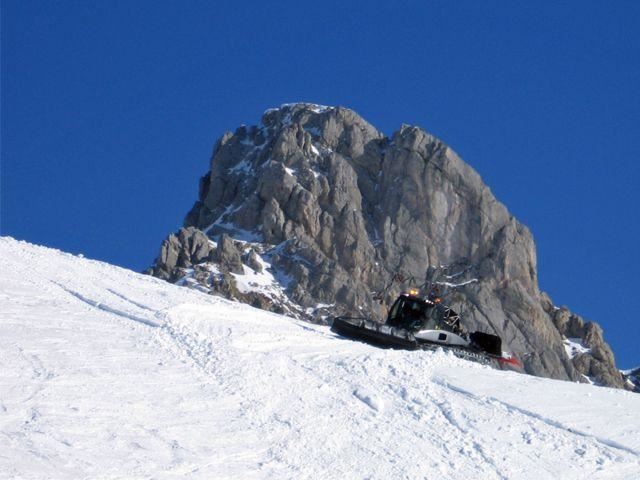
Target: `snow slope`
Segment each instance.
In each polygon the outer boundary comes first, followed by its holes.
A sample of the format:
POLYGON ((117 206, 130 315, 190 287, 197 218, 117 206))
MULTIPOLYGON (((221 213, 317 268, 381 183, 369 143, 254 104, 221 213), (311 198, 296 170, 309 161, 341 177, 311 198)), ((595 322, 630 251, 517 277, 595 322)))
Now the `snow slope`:
POLYGON ((336 337, 326 327, 314 326, 163 282, 134 272, 4 237, 0 239, 0 478, 42 479, 111 478, 251 478, 564 479, 638 479, 640 468, 640 394, 496 371, 438 352, 385 351, 336 337))

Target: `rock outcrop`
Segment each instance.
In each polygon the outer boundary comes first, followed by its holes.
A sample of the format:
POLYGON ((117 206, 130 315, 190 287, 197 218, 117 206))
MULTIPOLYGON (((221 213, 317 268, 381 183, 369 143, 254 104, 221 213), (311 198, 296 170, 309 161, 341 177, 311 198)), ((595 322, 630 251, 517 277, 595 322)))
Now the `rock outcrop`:
POLYGON ((623 387, 624 379, 616 369, 613 356, 597 324, 588 323, 564 309, 558 309, 538 287, 535 246, 531 233, 499 203, 477 173, 447 145, 418 127, 404 125, 388 138, 350 109, 294 103, 266 111, 260 124, 225 133, 215 145, 209 171, 200 181, 199 198, 185 219, 185 228, 165 240, 151 273, 170 281, 186 283, 266 308, 321 322, 328 315, 356 312, 382 320, 390 303, 405 285, 389 285, 389 280, 400 271, 406 278, 423 279, 428 266, 462 263, 470 280, 447 300, 463 312, 467 327, 497 333, 521 359, 530 374, 576 381, 591 380, 604 385, 623 387), (563 345, 566 337, 581 339, 586 351, 571 359, 563 345), (373 299, 382 292, 382 303, 373 299))
POLYGON ((575 354, 567 349, 567 353, 572 360, 573 365, 577 372, 587 378, 594 379, 600 384, 619 387, 625 387, 625 380, 615 365, 614 355, 609 346, 604 340, 602 328, 594 322, 586 322, 579 316, 570 312, 566 307, 550 309, 547 304, 547 310, 558 330, 564 338, 568 339, 568 343, 578 343, 581 347, 575 354))
POLYGON ((625 388, 626 388, 640 394, 640 367, 622 372, 626 382, 625 388))

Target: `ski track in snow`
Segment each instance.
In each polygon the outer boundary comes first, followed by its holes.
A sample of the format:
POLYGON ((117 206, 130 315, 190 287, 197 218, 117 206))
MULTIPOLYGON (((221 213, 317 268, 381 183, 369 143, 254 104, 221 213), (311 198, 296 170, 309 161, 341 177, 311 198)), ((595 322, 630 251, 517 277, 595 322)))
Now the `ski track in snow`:
POLYGON ((636 479, 640 470, 640 396, 628 392, 495 371, 440 351, 410 352, 381 350, 337 337, 325 327, 312 325, 172 285, 116 267, 0 237, 0 477, 21 479, 68 478, 301 478, 584 479, 636 479))

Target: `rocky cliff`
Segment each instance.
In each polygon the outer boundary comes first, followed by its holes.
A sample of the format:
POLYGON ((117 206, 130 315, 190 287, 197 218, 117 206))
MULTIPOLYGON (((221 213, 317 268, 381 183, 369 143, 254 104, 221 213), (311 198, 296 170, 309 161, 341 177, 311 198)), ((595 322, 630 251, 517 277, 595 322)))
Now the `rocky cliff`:
POLYGON ((640 394, 640 367, 635 367, 637 368, 627 370, 622 372, 624 379, 625 377, 626 383, 625 388, 626 388, 640 394))
POLYGON ((388 305, 407 284, 388 282, 398 273, 413 282, 424 279, 428 266, 463 265, 464 281, 464 286, 453 290, 447 301, 463 313, 467 327, 497 333, 521 359, 530 374, 576 381, 589 381, 622 388, 625 382, 598 325, 585 321, 565 308, 559 308, 538 288, 535 245, 530 231, 510 214, 482 181, 479 175, 443 142, 418 127, 404 125, 389 138, 350 109, 294 103, 266 111, 259 125, 225 133, 214 147, 209 170, 201 179, 198 200, 185 218, 185 228, 167 238, 150 273, 173 282, 179 282, 268 309, 318 321, 335 314, 357 312, 383 320, 388 305))

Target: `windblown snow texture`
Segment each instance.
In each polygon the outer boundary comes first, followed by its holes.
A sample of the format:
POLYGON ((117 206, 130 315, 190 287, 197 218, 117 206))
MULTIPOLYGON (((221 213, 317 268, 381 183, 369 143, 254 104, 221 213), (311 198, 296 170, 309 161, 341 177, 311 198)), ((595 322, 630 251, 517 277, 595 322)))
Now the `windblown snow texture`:
POLYGON ((153 478, 237 479, 360 478, 527 479, 636 479, 640 466, 640 396, 634 393, 492 370, 440 352, 385 351, 335 336, 325 327, 270 313, 106 264, 0 237, 0 477, 8 479, 153 478))
POLYGON ((151 273, 160 278, 193 286, 261 308, 322 322, 327 316, 362 314, 381 321, 400 290, 421 284, 429 267, 464 262, 471 276, 448 300, 459 311, 463 311, 467 328, 499 335, 522 361, 528 373, 555 378, 592 382, 624 388, 625 380, 615 366, 615 360, 600 328, 563 308, 558 309, 538 287, 535 246, 531 233, 495 198, 478 174, 446 144, 418 127, 404 125, 389 138, 350 109, 306 104, 291 104, 266 111, 259 124, 225 133, 215 146, 208 172, 201 178, 198 200, 185 219, 185 228, 165 240, 151 273), (589 351, 573 356, 567 355, 563 339, 576 338, 589 351), (398 273, 416 280, 382 291, 392 277, 398 273), (384 303, 375 301, 381 291, 384 303))

